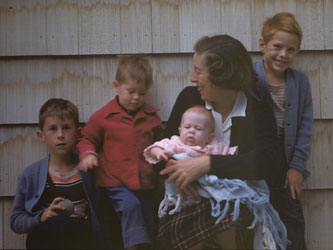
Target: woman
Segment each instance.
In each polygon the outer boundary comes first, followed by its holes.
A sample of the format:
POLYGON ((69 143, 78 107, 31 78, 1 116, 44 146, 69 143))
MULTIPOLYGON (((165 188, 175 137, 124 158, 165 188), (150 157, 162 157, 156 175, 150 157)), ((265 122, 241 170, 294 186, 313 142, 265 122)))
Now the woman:
MULTIPOLYGON (((161 175, 168 175, 168 181, 173 181, 182 195, 188 195, 200 200, 192 183, 204 174, 212 174, 221 178, 249 180, 265 179, 269 183, 279 170, 279 142, 272 109, 266 102, 258 98, 253 88, 256 81, 256 74, 252 67, 252 61, 243 45, 238 40, 226 35, 218 35, 211 37, 203 37, 195 44, 194 65, 194 70, 191 75, 191 82, 195 83, 198 87, 187 87, 179 95, 174 106, 166 127, 165 137, 170 137, 178 133, 178 129, 181 117, 184 111, 194 105, 203 105, 212 110, 215 120, 215 138, 219 141, 223 141, 232 146, 238 146, 238 155, 211 155, 177 161, 170 159, 165 169, 161 171, 161 175)), ((185 208, 179 212, 172 215, 167 215, 160 220, 157 241, 163 248, 174 249, 200 249, 209 247, 206 242, 215 244, 226 249, 237 248, 251 248, 253 236, 252 231, 247 229, 252 220, 251 215, 245 206, 241 207, 239 220, 232 222, 229 216, 220 223, 215 224, 216 219, 211 214, 211 206, 209 200, 202 199, 197 205, 185 208)))

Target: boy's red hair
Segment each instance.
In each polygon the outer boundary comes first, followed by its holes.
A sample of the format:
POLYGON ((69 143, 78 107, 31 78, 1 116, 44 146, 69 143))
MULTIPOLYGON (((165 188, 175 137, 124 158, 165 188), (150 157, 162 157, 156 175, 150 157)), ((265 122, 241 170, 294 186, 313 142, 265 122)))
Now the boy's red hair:
POLYGON ((298 37, 299 41, 299 47, 300 49, 302 38, 302 30, 299 24, 295 18, 293 14, 286 12, 281 12, 276 14, 272 17, 271 18, 267 18, 263 24, 262 29, 262 37, 265 44, 266 44, 270 41, 277 31, 284 31, 289 33, 294 34, 298 37))

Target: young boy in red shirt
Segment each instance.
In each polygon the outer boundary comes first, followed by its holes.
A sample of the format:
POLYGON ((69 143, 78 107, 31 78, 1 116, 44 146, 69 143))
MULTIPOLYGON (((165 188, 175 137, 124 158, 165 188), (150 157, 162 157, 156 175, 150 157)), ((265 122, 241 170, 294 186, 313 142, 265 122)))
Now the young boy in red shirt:
POLYGON ((152 165, 145 161, 143 154, 144 149, 160 138, 162 133, 162 124, 156 109, 145 103, 148 91, 152 84, 152 70, 147 60, 141 57, 133 55, 121 57, 117 70, 116 79, 113 83, 118 95, 112 100, 92 115, 83 129, 81 138, 77 146, 80 153, 80 169, 84 171, 95 167, 97 186, 102 189, 110 200, 113 207, 121 221, 124 248, 135 249, 143 244, 152 243, 154 224, 152 192, 155 187, 156 177, 152 165))

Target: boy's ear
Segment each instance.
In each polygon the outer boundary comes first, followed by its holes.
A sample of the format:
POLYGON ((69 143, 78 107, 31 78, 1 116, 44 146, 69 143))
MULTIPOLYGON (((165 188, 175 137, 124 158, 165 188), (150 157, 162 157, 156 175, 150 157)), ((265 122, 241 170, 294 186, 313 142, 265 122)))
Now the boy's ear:
POLYGON ((81 132, 82 128, 80 125, 76 130, 76 144, 81 136, 81 132))
POLYGON ((298 55, 300 51, 300 46, 296 51, 296 55, 298 55))
POLYGON ((116 91, 118 92, 119 85, 120 85, 118 81, 116 80, 114 80, 113 83, 113 85, 116 91))
POLYGON ((264 52, 264 49, 265 45, 263 37, 260 37, 259 42, 259 47, 262 53, 264 52))
POLYGON ((38 139, 40 142, 44 142, 44 136, 43 132, 39 129, 37 131, 37 135, 38 139))
POLYGON ((78 138, 81 134, 82 127, 79 126, 76 131, 77 133, 78 138))

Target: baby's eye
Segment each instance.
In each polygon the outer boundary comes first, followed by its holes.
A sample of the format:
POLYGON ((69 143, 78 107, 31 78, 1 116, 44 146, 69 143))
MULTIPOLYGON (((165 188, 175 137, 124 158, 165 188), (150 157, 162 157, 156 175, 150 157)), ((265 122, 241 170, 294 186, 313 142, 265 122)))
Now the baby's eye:
POLYGON ((50 127, 49 130, 54 131, 58 130, 57 129, 56 127, 50 127))

